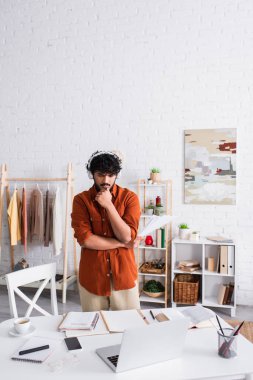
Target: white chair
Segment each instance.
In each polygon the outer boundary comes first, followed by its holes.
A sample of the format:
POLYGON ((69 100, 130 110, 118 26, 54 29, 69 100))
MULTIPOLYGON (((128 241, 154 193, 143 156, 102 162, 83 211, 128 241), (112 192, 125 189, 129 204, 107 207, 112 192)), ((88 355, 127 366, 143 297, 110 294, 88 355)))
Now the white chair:
POLYGON ((17 308, 16 303, 15 294, 17 295, 24 301, 29 305, 27 310, 24 316, 29 317, 33 309, 35 309, 45 316, 52 315, 38 305, 36 303, 46 285, 50 282, 51 288, 51 309, 53 315, 58 315, 58 311, 56 289, 55 279, 56 269, 56 263, 51 263, 49 264, 41 265, 9 273, 5 275, 8 290, 10 313, 12 317, 17 318, 18 316, 17 308), (20 286, 24 286, 33 282, 43 280, 40 285, 33 298, 31 299, 24 294, 19 288, 20 286))

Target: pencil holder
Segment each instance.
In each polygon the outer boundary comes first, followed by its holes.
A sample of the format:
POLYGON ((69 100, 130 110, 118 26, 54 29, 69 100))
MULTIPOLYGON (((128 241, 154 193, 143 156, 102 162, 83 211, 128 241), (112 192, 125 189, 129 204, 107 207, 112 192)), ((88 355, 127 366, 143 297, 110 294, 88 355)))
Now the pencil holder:
POLYGON ((232 358, 237 356, 237 335, 234 336, 233 333, 234 330, 230 328, 223 328, 223 333, 219 330, 217 331, 218 335, 218 352, 219 356, 220 356, 227 359, 232 358))

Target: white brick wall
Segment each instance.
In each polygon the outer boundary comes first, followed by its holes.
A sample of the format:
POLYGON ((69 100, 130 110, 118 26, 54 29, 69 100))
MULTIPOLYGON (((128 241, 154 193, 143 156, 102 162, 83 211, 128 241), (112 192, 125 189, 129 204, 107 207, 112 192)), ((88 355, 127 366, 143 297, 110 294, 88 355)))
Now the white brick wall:
MULTIPOLYGON (((204 234, 220 232, 230 236, 237 235, 239 275, 238 303, 253 305, 253 240, 252 177, 253 155, 252 147, 253 53, 252 49, 253 31, 253 1, 209 0, 155 0, 85 0, 62 1, 0 0, 0 133, 1 139, 0 162, 7 162, 11 174, 22 176, 64 175, 66 163, 71 160, 75 166, 76 180, 76 192, 88 187, 90 183, 85 175, 84 164, 95 149, 121 149, 124 153, 126 161, 121 184, 128 185, 139 177, 146 177, 150 167, 156 165, 161 167, 163 176, 172 178, 174 182, 174 213, 204 234), (237 206, 195 206, 183 204, 183 130, 193 128, 223 128, 238 128, 238 166, 237 206)), ((2 271, 6 270, 9 264, 6 232, 4 232, 2 271)), ((48 259, 48 250, 34 249, 32 261, 39 262, 48 259)))

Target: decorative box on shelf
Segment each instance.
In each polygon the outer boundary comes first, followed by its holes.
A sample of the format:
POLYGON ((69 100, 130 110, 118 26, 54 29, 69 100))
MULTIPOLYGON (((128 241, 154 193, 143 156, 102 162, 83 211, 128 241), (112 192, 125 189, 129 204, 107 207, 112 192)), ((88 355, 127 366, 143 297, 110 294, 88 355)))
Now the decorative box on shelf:
POLYGON ((160 274, 165 273, 165 263, 160 263, 159 260, 155 260, 151 262, 146 262, 141 265, 139 269, 140 272, 143 273, 156 274, 160 274))

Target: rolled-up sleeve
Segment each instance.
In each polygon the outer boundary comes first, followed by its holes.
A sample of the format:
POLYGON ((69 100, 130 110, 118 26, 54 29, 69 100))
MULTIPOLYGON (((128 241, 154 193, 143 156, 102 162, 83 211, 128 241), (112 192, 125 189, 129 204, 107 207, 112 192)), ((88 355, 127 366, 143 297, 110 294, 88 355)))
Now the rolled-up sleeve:
POLYGON ((82 246, 87 239, 92 235, 93 235, 91 227, 89 212, 88 213, 87 207, 84 202, 80 195, 76 195, 73 200, 73 204, 71 216, 72 220, 72 227, 74 230, 74 236, 77 240, 80 245, 82 246))
POLYGON ((131 240, 133 240, 136 238, 138 230, 140 217, 141 213, 139 200, 136 194, 132 192, 129 192, 129 198, 128 196, 126 207, 124 211, 124 216, 123 214, 122 218, 126 224, 130 227, 131 231, 131 240))

